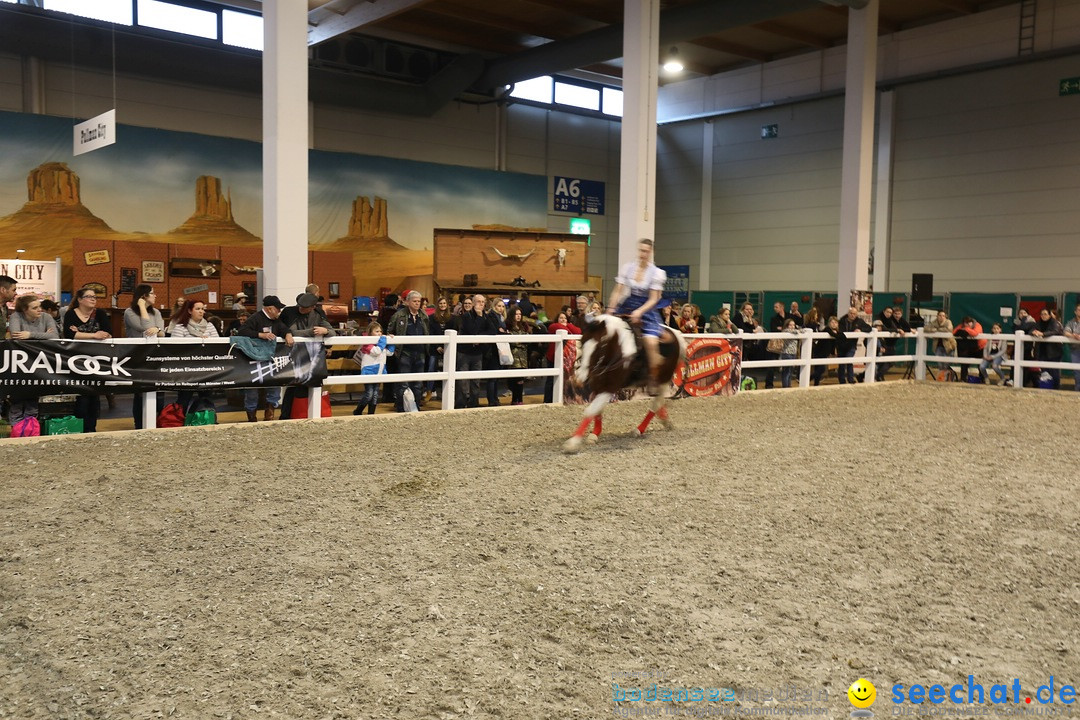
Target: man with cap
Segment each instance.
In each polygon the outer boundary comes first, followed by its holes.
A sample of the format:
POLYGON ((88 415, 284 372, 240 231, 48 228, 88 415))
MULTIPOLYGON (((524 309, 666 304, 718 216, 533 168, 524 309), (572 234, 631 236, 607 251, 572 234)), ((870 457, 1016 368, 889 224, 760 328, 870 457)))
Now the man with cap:
POLYGON ((245 310, 245 301, 249 298, 244 292, 240 292, 235 296, 235 300, 232 307, 233 310, 238 311, 245 310))
MULTIPOLYGON (((314 294, 306 292, 297 296, 297 306, 286 308, 281 314, 280 319, 288 328, 294 337, 316 338, 331 337, 335 336, 337 332, 325 317, 317 311, 317 305, 320 299, 314 294)), ((291 403, 298 393, 305 389, 292 386, 287 388, 281 406, 281 419, 288 419, 291 415, 291 403)))
MULTIPOLYGON (((294 343, 292 331, 280 319, 281 313, 285 306, 277 296, 269 295, 263 298, 261 309, 253 314, 248 319, 237 331, 237 335, 246 337, 273 340, 282 337, 290 348, 294 343)), ((274 419, 274 409, 280 406, 280 387, 268 386, 265 391, 267 404, 263 419, 267 421, 274 419)), ((244 393, 244 404, 249 422, 257 422, 256 410, 258 402, 258 388, 245 388, 244 393)))

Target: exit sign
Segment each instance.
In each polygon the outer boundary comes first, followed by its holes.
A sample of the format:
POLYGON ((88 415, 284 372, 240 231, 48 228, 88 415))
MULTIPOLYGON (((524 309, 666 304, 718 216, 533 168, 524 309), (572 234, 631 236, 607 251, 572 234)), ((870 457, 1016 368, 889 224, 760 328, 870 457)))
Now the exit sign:
POLYGON ((1059 80, 1059 96, 1063 96, 1075 94, 1080 94, 1080 77, 1076 77, 1059 80))

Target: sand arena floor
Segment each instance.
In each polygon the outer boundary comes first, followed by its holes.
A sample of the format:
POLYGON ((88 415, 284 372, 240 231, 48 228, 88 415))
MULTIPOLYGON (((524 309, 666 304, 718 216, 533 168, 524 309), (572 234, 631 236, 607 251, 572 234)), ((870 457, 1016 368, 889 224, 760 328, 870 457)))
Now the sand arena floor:
POLYGON ((669 716, 795 707, 780 688, 811 692, 818 717, 848 717, 847 685, 862 675, 878 685, 877 716, 892 715, 889 688, 895 683, 1020 682, 1032 691, 1053 675, 1058 683, 1080 684, 1077 478, 1080 394, 953 385, 893 384, 749 393, 730 399, 679 400, 672 411, 676 429, 632 440, 627 433, 645 411, 641 403, 619 403, 606 413, 606 438, 577 457, 562 455, 558 446, 580 418, 580 408, 536 407, 134 433, 0 443, 5 475, 0 514, 0 718, 601 718, 652 708, 669 716), (734 702, 615 702, 618 692, 655 682, 662 687, 732 689, 734 702))

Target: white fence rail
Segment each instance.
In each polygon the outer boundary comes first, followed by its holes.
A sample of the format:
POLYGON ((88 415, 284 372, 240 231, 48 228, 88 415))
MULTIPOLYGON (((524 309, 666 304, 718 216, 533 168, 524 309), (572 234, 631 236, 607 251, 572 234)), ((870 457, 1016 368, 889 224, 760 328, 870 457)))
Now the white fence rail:
MULTIPOLYGON (((461 336, 451 329, 441 336, 396 336, 391 340, 395 346, 422 345, 440 345, 443 349, 443 370, 430 372, 365 375, 360 373, 329 375, 322 385, 308 388, 308 418, 319 417, 322 387, 375 383, 442 382, 442 409, 452 410, 455 406, 456 386, 457 381, 517 378, 553 377, 553 402, 562 403, 564 388, 562 362, 564 343, 580 339, 561 330, 557 334, 461 336), (491 344, 500 342, 519 344, 554 344, 554 367, 466 371, 457 370, 457 358, 462 346, 491 344)), ((771 339, 796 340, 799 351, 790 359, 743 360, 741 366, 745 369, 798 367, 799 387, 808 387, 811 383, 811 370, 813 366, 853 364, 864 367, 864 383, 875 383, 878 364, 913 363, 913 376, 918 380, 926 380, 928 364, 953 366, 978 365, 982 359, 939 355, 932 351, 936 339, 954 337, 946 333, 929 334, 919 330, 905 335, 875 331, 845 333, 846 338, 864 341, 865 356, 812 357, 813 340, 829 340, 832 336, 823 332, 768 332, 730 335, 714 334, 694 335, 689 338, 743 339, 745 356, 748 342, 766 342, 771 339), (914 340, 914 353, 877 355, 881 339, 914 340)), ((1058 336, 1045 339, 1018 332, 1012 334, 980 334, 975 340, 1006 340, 1013 345, 1012 354, 1002 365, 1011 368, 1015 387, 1022 388, 1024 371, 1034 368, 1068 370, 1080 375, 1080 362, 1053 362, 1025 359, 1025 351, 1031 344, 1054 343, 1074 347, 1071 357, 1080 361, 1080 343, 1058 336)), ((142 339, 137 338, 102 341, 119 344, 225 344, 228 338, 204 340, 189 338, 142 339)), ((296 341, 321 342, 328 346, 362 346, 376 343, 379 338, 367 336, 336 336, 322 339, 298 338, 296 341)), ((156 391, 142 393, 142 415, 144 428, 156 428, 156 391)))

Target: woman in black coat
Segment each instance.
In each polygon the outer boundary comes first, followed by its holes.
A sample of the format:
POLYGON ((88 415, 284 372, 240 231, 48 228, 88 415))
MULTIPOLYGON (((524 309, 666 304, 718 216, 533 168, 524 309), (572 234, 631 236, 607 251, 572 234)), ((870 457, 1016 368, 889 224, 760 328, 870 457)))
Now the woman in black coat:
MULTIPOLYGON (((64 315, 61 329, 64 338, 76 340, 103 340, 111 338, 111 321, 107 311, 97 308, 97 298, 94 289, 83 287, 74 294, 72 303, 64 315)), ((84 432, 96 432, 96 425, 100 412, 100 397, 96 394, 80 394, 75 399, 75 416, 83 419, 84 432)))
MULTIPOLYGON (((1036 337, 1047 338, 1064 335, 1064 329, 1061 323, 1048 308, 1043 308, 1040 312, 1040 319, 1036 324, 1036 328, 1031 334, 1036 337)), ((1057 342, 1037 342, 1036 359, 1048 362, 1061 362, 1063 355, 1062 344, 1057 342)), ((1054 389, 1060 389, 1060 369, 1054 368, 1041 368, 1042 371, 1048 373, 1052 379, 1054 389)))

